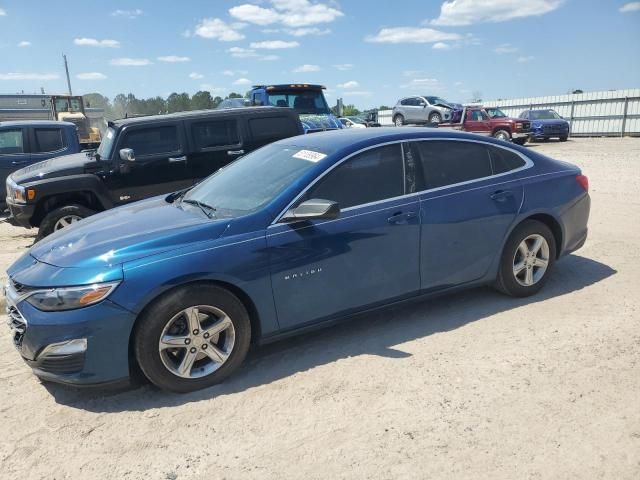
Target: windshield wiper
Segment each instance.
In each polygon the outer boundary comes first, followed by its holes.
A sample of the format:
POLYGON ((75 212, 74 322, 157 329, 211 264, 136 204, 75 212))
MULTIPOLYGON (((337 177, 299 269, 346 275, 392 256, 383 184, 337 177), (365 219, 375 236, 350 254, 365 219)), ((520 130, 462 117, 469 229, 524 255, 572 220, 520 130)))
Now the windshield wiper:
POLYGON ((212 218, 215 213, 216 209, 216 208, 204 203, 197 200, 191 199, 183 199, 181 203, 185 203, 198 206, 201 210, 208 218, 212 218))

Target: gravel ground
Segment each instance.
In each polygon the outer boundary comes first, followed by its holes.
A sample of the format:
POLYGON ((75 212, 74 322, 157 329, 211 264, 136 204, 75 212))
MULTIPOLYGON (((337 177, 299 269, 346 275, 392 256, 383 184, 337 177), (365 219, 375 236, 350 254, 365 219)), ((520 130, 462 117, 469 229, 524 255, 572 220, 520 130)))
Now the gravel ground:
MULTIPOLYGON (((554 142, 531 145, 537 151, 578 164, 590 178, 592 201, 590 236, 584 248, 558 263, 544 290, 532 299, 511 299, 485 288, 383 311, 333 328, 254 350, 241 371, 224 384, 189 395, 166 394, 144 384, 120 391, 78 390, 39 382, 13 349, 7 328, 0 329, 0 426, 0 474, 1 478, 45 479, 345 478, 640 479, 640 240, 640 139, 578 139, 562 144, 554 142)), ((34 240, 22 229, 0 225, 2 271, 34 240)))

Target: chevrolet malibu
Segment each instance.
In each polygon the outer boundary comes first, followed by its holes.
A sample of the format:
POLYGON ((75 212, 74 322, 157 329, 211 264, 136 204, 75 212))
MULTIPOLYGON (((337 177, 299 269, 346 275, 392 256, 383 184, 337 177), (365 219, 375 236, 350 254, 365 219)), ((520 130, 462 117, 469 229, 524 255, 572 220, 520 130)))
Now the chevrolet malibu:
POLYGON ((6 288, 8 317, 16 349, 36 374, 43 379, 74 384, 102 384, 126 379, 136 365, 155 386, 183 393, 218 383, 239 367, 252 343, 267 342, 389 304, 489 283, 508 295, 520 297, 534 294, 545 284, 557 260, 584 245, 590 204, 587 178, 575 167, 512 144, 458 132, 401 128, 353 129, 289 138, 261 148, 232 163, 189 190, 147 200, 95 215, 36 244, 9 268, 6 288))

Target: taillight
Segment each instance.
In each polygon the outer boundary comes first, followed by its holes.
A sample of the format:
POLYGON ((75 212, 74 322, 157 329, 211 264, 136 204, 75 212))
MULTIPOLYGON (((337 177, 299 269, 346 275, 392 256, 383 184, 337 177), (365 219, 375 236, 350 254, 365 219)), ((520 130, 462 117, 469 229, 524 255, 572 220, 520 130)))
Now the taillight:
POLYGON ((585 191, 589 191, 589 184, 588 177, 584 175, 577 175, 576 177, 576 181, 580 184, 585 191))

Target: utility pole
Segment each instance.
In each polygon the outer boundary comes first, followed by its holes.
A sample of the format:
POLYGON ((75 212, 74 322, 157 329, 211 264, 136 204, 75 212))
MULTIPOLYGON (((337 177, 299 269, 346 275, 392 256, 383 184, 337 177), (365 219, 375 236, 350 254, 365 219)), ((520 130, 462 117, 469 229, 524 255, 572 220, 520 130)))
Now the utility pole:
POLYGON ((68 66, 67 58, 65 54, 63 54, 64 64, 65 68, 66 76, 68 87, 68 92, 69 96, 72 96, 72 90, 71 86, 69 73, 68 66))

